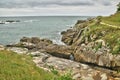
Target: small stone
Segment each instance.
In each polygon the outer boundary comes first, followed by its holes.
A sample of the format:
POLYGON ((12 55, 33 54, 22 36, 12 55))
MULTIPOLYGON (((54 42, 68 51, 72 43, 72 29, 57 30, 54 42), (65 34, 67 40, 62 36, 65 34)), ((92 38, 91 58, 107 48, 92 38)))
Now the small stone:
POLYGON ((76 74, 73 76, 73 79, 77 80, 78 79, 81 77, 80 73, 76 74))
POLYGON ((102 79, 100 80, 107 80, 107 75, 106 74, 102 74, 101 77, 102 79))

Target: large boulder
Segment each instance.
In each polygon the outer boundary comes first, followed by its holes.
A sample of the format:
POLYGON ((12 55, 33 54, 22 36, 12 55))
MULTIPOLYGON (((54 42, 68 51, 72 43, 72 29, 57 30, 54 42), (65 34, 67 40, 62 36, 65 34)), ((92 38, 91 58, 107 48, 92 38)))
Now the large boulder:
POLYGON ((55 56, 68 59, 70 58, 70 54, 74 51, 71 49, 71 47, 63 45, 52 44, 50 45, 49 45, 45 48, 46 52, 54 56, 55 56))

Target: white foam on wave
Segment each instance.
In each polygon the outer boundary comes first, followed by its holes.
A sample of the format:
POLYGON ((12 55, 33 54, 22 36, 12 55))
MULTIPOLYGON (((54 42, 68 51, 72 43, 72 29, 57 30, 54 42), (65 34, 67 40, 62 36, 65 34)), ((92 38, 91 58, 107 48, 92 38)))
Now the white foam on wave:
POLYGON ((23 21, 26 22, 35 22, 39 20, 25 20, 27 21, 23 21))
POLYGON ((58 40, 52 40, 54 44, 65 45, 62 41, 58 40))

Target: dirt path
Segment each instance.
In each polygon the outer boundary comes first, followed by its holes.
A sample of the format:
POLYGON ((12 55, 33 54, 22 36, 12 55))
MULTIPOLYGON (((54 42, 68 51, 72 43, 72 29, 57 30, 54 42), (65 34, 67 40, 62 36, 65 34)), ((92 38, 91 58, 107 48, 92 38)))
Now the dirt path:
POLYGON ((113 25, 102 22, 100 22, 100 24, 108 26, 115 28, 116 28, 120 29, 120 27, 118 26, 113 25))

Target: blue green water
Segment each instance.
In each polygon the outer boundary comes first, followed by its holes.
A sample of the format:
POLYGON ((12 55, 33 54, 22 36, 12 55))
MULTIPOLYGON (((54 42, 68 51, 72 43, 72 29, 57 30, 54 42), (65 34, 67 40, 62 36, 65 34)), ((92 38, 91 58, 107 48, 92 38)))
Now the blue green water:
POLYGON ((47 38, 53 40, 53 42, 61 44, 61 40, 60 42, 61 37, 60 32, 65 30, 69 28, 75 24, 77 20, 83 20, 88 18, 88 17, 72 16, 35 16, 37 17, 33 16, 35 17, 2 17, 1 16, 0 21, 5 20, 20 20, 20 22, 16 23, 4 24, 0 24, 0 44, 7 45, 5 44, 10 44, 18 42, 23 36, 29 37, 33 37, 34 35, 34 37, 47 38))

